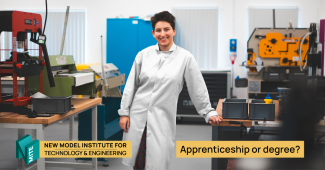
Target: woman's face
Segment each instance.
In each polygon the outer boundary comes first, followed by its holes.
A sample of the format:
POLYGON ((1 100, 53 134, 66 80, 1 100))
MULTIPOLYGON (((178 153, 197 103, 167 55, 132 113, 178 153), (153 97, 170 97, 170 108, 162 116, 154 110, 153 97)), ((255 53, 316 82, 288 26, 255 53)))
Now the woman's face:
POLYGON ((171 26, 168 22, 164 21, 158 21, 155 26, 155 30, 152 31, 152 33, 154 37, 157 41, 160 46, 164 47, 168 47, 172 46, 173 42, 173 37, 176 33, 176 29, 173 30, 171 26))

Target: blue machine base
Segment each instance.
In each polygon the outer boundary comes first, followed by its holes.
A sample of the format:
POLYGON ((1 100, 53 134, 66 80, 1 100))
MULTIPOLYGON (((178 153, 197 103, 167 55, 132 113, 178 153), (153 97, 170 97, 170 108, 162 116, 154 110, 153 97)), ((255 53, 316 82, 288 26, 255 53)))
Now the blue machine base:
MULTIPOLYGON (((118 109, 120 109, 121 97, 102 97, 102 105, 97 105, 97 141, 122 141, 123 134, 123 130, 120 128, 119 123, 120 117, 118 113, 118 109)), ((92 141, 92 111, 93 110, 89 109, 78 115, 79 124, 78 125, 78 141, 92 141)), ((98 161, 107 162, 107 158, 98 158, 98 161)), ((74 160, 91 160, 91 158, 77 158, 74 160)))

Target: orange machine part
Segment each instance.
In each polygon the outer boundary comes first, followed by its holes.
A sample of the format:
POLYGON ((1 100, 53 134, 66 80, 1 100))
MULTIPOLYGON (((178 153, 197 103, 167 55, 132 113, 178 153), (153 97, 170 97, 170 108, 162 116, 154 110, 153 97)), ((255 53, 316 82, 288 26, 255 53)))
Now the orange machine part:
MULTIPOLYGON (((263 58, 279 58, 280 60, 280 65, 283 66, 298 66, 300 65, 298 49, 298 45, 299 43, 300 37, 285 37, 280 33, 266 33, 266 38, 261 40, 259 43, 259 56, 263 58)), ((302 53, 301 58, 302 64, 306 64, 305 63, 304 59, 307 60, 307 56, 305 57, 307 51, 309 46, 308 45, 309 38, 306 38, 306 42, 302 44, 302 53)))
MULTIPOLYGON (((246 64, 249 65, 256 65, 256 53, 252 52, 247 52, 249 56, 250 55, 252 56, 248 59, 246 64)), ((257 72, 257 71, 256 67, 249 67, 249 72, 257 72)))
POLYGON ((256 53, 250 52, 248 52, 248 56, 249 55, 253 56, 249 58, 251 59, 247 60, 247 63, 245 64, 250 65, 256 65, 256 53))

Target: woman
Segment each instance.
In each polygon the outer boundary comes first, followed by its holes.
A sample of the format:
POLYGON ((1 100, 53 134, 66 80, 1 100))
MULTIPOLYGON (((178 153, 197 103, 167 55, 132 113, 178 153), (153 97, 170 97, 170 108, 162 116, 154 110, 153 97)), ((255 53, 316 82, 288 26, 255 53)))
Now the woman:
POLYGON ((153 29, 152 33, 158 43, 139 52, 136 57, 124 89, 121 105, 121 109, 118 111, 120 115, 120 127, 124 130, 123 141, 132 141, 132 158, 124 158, 122 163, 128 166, 134 166, 134 169, 159 170, 163 170, 168 169, 171 159, 175 153, 176 115, 177 101, 185 80, 186 82, 191 99, 200 115, 205 118, 206 122, 213 123, 220 123, 222 119, 215 110, 211 106, 207 89, 201 73, 193 55, 189 52, 173 43, 173 37, 176 33, 175 24, 175 17, 167 11, 163 11, 154 15, 151 19, 153 29))

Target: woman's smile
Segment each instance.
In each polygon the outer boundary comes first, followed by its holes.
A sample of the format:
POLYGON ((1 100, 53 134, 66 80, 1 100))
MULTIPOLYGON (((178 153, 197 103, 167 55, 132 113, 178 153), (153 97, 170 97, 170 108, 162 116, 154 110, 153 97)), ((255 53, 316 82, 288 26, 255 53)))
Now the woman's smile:
POLYGON ((159 38, 161 42, 162 43, 166 43, 168 38, 166 37, 162 38, 159 38))

